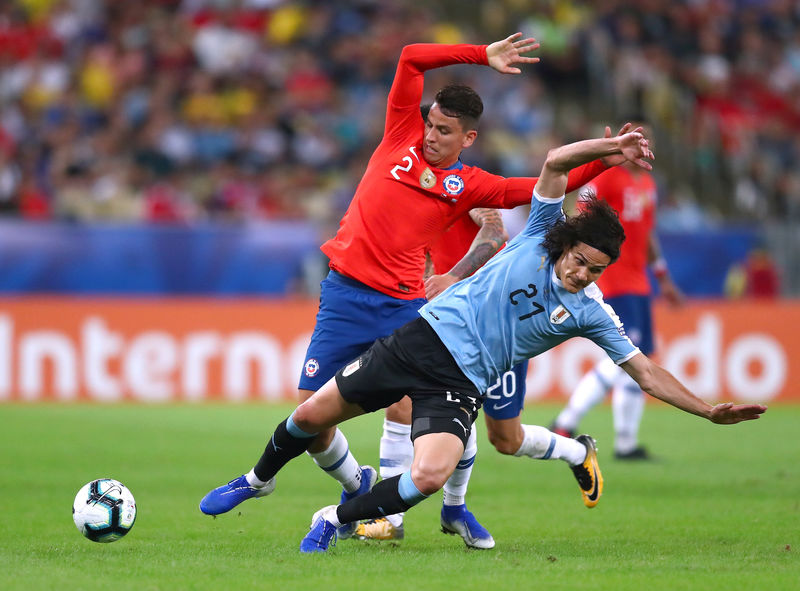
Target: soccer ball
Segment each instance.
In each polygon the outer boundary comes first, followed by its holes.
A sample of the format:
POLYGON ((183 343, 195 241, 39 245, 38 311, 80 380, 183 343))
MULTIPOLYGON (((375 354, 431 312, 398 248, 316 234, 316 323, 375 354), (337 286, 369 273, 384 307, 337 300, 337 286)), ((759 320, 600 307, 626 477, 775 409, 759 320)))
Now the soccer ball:
POLYGON ((91 481, 85 485, 78 491, 73 504, 73 519, 80 532, 88 539, 97 542, 106 543, 116 541, 128 533, 133 526, 136 518, 137 510, 134 498, 130 490, 117 480, 106 478, 91 481))

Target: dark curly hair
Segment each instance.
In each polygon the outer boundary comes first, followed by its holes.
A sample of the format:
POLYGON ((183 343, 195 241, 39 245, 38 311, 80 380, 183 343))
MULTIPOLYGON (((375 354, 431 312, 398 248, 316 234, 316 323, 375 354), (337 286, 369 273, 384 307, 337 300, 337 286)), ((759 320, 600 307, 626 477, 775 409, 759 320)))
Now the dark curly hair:
POLYGON ((435 97, 435 101, 442 113, 447 116, 458 118, 464 130, 476 129, 484 107, 481 99, 475 90, 468 86, 452 84, 446 86, 439 90, 435 97))
POLYGON ((548 229, 544 239, 543 245, 547 251, 551 262, 555 262, 564 252, 581 242, 599 250, 609 256, 612 263, 619 258, 621 246, 625 239, 625 234, 616 212, 607 202, 598 199, 593 192, 582 194, 580 204, 580 212, 576 215, 559 221, 548 229))

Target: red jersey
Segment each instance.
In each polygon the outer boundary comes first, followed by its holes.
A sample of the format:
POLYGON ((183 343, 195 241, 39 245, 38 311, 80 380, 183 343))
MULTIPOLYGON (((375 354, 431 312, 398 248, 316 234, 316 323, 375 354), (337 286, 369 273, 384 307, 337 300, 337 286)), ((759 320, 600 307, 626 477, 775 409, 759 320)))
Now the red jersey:
POLYGON ((605 297, 614 297, 622 295, 649 295, 651 290, 647 270, 649 262, 649 246, 650 234, 654 226, 656 200, 657 198, 656 186, 652 176, 646 171, 631 172, 623 166, 618 166, 602 174, 592 181, 589 186, 594 188, 597 197, 606 201, 617 211, 626 236, 619 259, 604 271, 597 283, 605 297))
POLYGON ((434 273, 439 274, 447 273, 451 269, 462 259, 469 249, 480 228, 474 221, 468 213, 453 222, 430 248, 429 252, 433 265, 434 273))
MULTIPOLYGON (((388 100, 384 136, 369 161, 366 171, 344 216, 335 237, 322 245, 321 250, 329 257, 331 268, 386 294, 401 299, 424 298, 425 250, 456 220, 475 207, 512 208, 530 201, 537 178, 505 178, 459 162, 447 169, 434 168, 424 160, 422 153, 425 125, 420 113, 425 70, 461 63, 487 65, 486 46, 462 45, 418 44, 403 48, 388 100)), ((571 171, 569 191, 583 185, 606 169, 599 160, 571 171)))

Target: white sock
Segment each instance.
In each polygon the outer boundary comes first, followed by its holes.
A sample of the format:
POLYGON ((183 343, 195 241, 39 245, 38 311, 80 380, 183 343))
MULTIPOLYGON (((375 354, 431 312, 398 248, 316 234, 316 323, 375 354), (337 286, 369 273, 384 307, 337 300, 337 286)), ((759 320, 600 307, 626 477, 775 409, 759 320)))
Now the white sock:
POLYGON ((461 459, 453 473, 448 479, 443 487, 443 505, 455 506, 464 504, 467 490, 477 451, 476 431, 473 426, 464 452, 461 459))
POLYGON ((638 446, 638 434, 645 403, 645 397, 638 385, 628 374, 623 372, 615 382, 612 397, 612 405, 615 433, 615 451, 621 453, 629 453, 638 446))
POLYGON ((556 418, 555 425, 560 428, 572 431, 576 430, 581 420, 590 409, 603 400, 607 392, 612 386, 618 375, 622 371, 609 357, 598 363, 586 374, 582 377, 570 398, 567 405, 556 418))
MULTIPOLYGON (((383 432, 380 442, 380 477, 385 479, 400 475, 410 470, 413 459, 413 444, 411 440, 411 426, 384 419, 383 432)), ((404 513, 386 516, 389 521, 396 527, 402 526, 404 513)))
POLYGON ((312 457, 316 464, 328 474, 337 480, 347 492, 355 492, 359 488, 361 480, 361 471, 358 463, 350 451, 347 439, 337 427, 333 440, 326 450, 316 453, 306 452, 312 457))
POLYGON ((383 432, 380 442, 380 477, 385 479, 402 474, 410 469, 413 458, 413 444, 410 437, 411 433, 411 426, 384 419, 383 432))
POLYGON ((524 434, 523 441, 515 456, 528 456, 535 459, 559 459, 567 461, 571 465, 578 465, 586 459, 586 447, 576 440, 558 435, 541 426, 521 424, 524 434))
POLYGON ((326 510, 322 515, 323 518, 337 528, 345 525, 339 521, 337 512, 338 506, 333 506, 326 510))
POLYGON ((250 469, 252 470, 245 475, 246 480, 250 486, 257 488, 263 488, 267 483, 267 482, 259 479, 255 474, 254 469, 250 469))

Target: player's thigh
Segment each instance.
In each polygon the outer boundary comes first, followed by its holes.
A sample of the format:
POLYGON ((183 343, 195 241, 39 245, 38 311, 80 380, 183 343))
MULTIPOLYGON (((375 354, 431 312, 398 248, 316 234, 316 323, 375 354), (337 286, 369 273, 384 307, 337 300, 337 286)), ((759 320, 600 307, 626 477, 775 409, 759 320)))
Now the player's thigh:
POLYGON ((417 310, 426 300, 400 300, 368 288, 341 276, 335 276, 323 280, 319 310, 309 346, 307 350, 299 385, 300 390, 315 391, 321 387, 340 369, 367 350, 376 339, 387 336, 404 324, 418 317, 417 310))
POLYGON ((405 396, 400 400, 386 409, 386 419, 398 423, 407 425, 411 424, 412 408, 412 403, 409 397, 405 396))
POLYGON ((337 385, 336 380, 332 378, 310 398, 298 406, 293 415, 293 420, 299 428, 309 433, 315 433, 334 426, 351 418, 364 414, 363 408, 356 404, 346 401, 342 396, 337 385))

